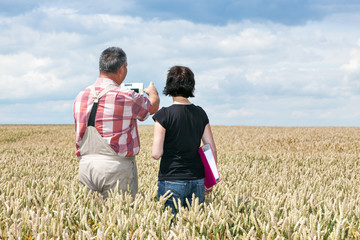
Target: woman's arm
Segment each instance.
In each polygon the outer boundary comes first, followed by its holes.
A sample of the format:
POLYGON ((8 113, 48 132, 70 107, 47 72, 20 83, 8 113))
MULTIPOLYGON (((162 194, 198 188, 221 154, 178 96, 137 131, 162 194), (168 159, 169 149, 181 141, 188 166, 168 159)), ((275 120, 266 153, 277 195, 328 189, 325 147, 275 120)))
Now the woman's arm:
POLYGON ((159 122, 155 121, 154 128, 154 137, 152 149, 152 157, 157 160, 163 155, 163 148, 165 136, 165 129, 159 122))
POLYGON ((210 124, 207 124, 204 131, 202 138, 203 144, 210 144, 215 158, 215 161, 217 161, 217 153, 216 146, 214 141, 213 136, 211 129, 210 124))
MULTIPOLYGON (((204 131, 202 138, 203 144, 210 144, 212 150, 214 155, 215 160, 217 163, 217 153, 216 146, 214 141, 213 136, 211 129, 210 124, 207 124, 204 131)), ((211 187, 208 189, 205 188, 205 192, 206 194, 212 191, 213 188, 211 187)))

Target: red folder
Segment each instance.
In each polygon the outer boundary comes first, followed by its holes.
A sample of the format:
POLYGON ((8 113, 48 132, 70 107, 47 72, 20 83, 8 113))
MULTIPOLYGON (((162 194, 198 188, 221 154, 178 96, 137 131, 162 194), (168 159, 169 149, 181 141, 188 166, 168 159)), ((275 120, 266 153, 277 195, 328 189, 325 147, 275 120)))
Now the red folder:
POLYGON ((211 148, 210 144, 207 144, 199 148, 199 153, 204 166, 205 176, 204 180, 204 184, 207 189, 220 182, 220 177, 214 155, 211 148))

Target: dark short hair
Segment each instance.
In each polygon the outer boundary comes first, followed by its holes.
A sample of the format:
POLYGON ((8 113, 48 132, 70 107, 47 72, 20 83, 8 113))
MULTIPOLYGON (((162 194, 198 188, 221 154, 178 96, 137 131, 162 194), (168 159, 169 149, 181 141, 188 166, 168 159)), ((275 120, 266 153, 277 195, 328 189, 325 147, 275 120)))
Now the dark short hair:
POLYGON ((116 73, 119 69, 120 67, 126 63, 127 59, 127 57, 125 53, 121 48, 117 47, 110 47, 106 49, 102 52, 102 53, 99 60, 99 71, 105 73, 116 73))
POLYGON ((190 97, 194 97, 193 93, 195 88, 194 89, 195 85, 194 73, 192 72, 190 68, 182 66, 174 66, 169 69, 167 77, 166 85, 163 91, 164 94, 167 95, 174 96, 172 97, 181 96, 186 98, 190 97))

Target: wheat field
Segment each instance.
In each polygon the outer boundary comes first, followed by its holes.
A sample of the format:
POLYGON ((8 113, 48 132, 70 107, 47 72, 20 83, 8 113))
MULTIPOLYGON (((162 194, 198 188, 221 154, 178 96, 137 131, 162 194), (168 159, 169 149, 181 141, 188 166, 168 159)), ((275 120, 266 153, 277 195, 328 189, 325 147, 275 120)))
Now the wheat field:
POLYGON ((152 126, 139 126, 141 141, 141 151, 137 157, 139 177, 139 192, 133 201, 130 196, 112 193, 108 201, 104 201, 98 195, 89 193, 78 182, 78 161, 75 156, 74 125, 0 125, 0 239, 360 239, 360 127, 270 127, 212 126, 218 152, 218 167, 222 181, 207 195, 202 209, 196 202, 188 209, 181 209, 172 225, 170 209, 163 210, 164 199, 157 201, 157 174, 159 162, 152 159, 150 154, 153 134, 152 126))

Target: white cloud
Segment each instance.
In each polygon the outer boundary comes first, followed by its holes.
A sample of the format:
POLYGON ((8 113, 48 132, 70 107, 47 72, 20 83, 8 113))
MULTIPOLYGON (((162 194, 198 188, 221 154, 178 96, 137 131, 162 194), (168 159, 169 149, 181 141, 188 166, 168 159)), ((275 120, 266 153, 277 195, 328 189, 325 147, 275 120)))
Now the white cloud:
MULTIPOLYGON (((344 73, 343 81, 344 85, 345 92, 346 90, 347 95, 351 96, 355 94, 360 96, 360 39, 358 42, 358 48, 352 48, 350 51, 349 55, 350 55, 348 60, 347 63, 343 64, 340 68, 344 73)), ((360 102, 356 103, 360 105, 360 102)))
POLYGON ((53 63, 51 58, 37 58, 27 53, 21 53, 14 55, 0 55, 0 63, 2 70, 0 73, 0 90, 0 99, 20 99, 33 97, 42 92, 47 92, 57 91, 61 87, 62 83, 58 80, 56 75, 52 72, 41 71, 53 63))
POLYGON ((350 58, 348 63, 342 65, 341 68, 343 70, 348 74, 355 74, 360 72, 360 48, 358 49, 351 49, 350 54, 350 58))
POLYGON ((72 108, 73 104, 73 100, 47 101, 46 100, 37 102, 32 101, 21 103, 6 104, 0 105, 0 111, 1 115, 0 124, 10 124, 14 123, 23 124, 30 124, 34 123, 45 124, 56 124, 69 123, 73 122, 72 108))
POLYGON ((292 117, 295 118, 301 118, 308 117, 309 115, 307 112, 303 111, 293 111, 291 114, 292 117))
POLYGON ((246 116, 253 116, 254 114, 254 112, 250 110, 242 109, 239 109, 235 110, 231 110, 224 115, 228 118, 232 118, 246 116))
POLYGON ((220 42, 219 46, 223 47, 224 51, 228 52, 251 51, 256 51, 264 49, 268 49, 272 47, 276 38, 274 34, 266 30, 253 28, 249 27, 251 28, 246 28, 242 30, 237 34, 233 35, 234 34, 225 35, 223 39, 216 39, 220 42))
POLYGON ((15 100, 71 101, 80 90, 93 82, 98 74, 98 57, 102 50, 113 45, 122 47, 128 53, 129 69, 127 81, 141 81, 147 84, 152 80, 162 92, 168 68, 175 64, 187 65, 194 71, 197 83, 194 101, 207 109, 210 117, 215 123, 240 124, 240 118, 245 117, 249 123, 268 125, 287 124, 287 119, 298 118, 304 119, 303 124, 309 124, 311 115, 315 114, 314 123, 329 124, 341 121, 331 117, 340 112, 339 108, 330 111, 325 109, 335 102, 357 101, 353 85, 360 91, 358 78, 360 69, 359 30, 356 22, 351 22, 344 28, 337 24, 340 18, 330 17, 321 22, 310 22, 301 26, 286 26, 269 22, 257 23, 247 21, 218 26, 207 24, 198 24, 184 20, 145 20, 139 17, 104 14, 83 14, 72 9, 43 8, 15 17, 0 17, 0 25, 2 32, 0 39, 0 99, 15 100), (314 112, 310 108, 318 104, 319 99, 327 99, 322 107, 314 112), (329 113, 329 122, 319 116, 329 113), (295 109, 290 101, 295 99, 297 104, 295 109))

